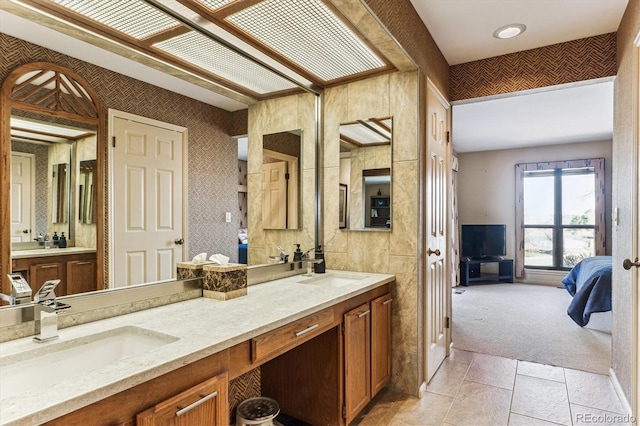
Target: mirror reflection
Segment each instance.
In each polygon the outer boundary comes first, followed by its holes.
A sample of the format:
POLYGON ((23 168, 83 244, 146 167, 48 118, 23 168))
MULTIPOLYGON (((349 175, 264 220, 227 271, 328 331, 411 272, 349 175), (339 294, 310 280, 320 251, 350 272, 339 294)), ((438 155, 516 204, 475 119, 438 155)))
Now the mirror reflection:
POLYGON ((298 229, 300 221, 300 174, 301 140, 302 131, 298 129, 289 131, 263 135, 263 180, 262 184, 263 200, 263 229, 298 229))
POLYGON ((341 229, 359 230, 366 229, 390 229, 392 222, 391 170, 392 158, 392 117, 383 117, 358 120, 340 124, 340 166, 339 223, 341 229))

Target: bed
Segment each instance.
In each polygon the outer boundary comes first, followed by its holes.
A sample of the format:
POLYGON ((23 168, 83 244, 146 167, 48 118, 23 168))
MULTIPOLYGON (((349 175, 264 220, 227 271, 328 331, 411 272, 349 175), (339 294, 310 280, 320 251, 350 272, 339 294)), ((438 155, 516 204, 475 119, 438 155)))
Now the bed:
POLYGON ((612 256, 597 256, 584 259, 574 266, 562 282, 567 291, 574 297, 567 310, 567 314, 581 327, 585 326, 589 321, 591 314, 597 312, 605 312, 611 310, 612 290, 611 275, 612 271, 612 256))
POLYGON ((240 228, 238 234, 238 263, 247 264, 248 237, 246 228, 240 228))

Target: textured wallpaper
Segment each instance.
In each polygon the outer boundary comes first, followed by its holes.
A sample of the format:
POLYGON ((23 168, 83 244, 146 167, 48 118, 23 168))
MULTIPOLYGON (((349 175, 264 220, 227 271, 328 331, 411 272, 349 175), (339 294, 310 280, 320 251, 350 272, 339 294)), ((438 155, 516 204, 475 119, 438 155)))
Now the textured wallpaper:
MULTIPOLYGON (((0 34, 0 49, 2 56, 0 63, 0 81, 4 81, 10 71, 22 64, 38 61, 52 62, 66 67, 76 72, 86 79, 96 92, 100 100, 106 121, 107 109, 111 108, 155 119, 188 128, 188 212, 189 231, 188 238, 188 258, 200 252, 223 253, 231 257, 231 261, 237 261, 237 225, 238 221, 237 182, 237 144, 229 135, 236 134, 246 134, 246 112, 231 113, 175 93, 68 56, 4 34, 0 34), (229 224, 225 222, 225 212, 232 212, 232 220, 229 224)), ((108 230, 105 223, 104 236, 108 246, 108 230)), ((102 154, 106 167, 107 159, 106 150, 102 154)))
POLYGON ((581 81, 616 75, 616 33, 601 35, 485 59, 452 66, 450 72, 450 101, 474 98, 581 81))

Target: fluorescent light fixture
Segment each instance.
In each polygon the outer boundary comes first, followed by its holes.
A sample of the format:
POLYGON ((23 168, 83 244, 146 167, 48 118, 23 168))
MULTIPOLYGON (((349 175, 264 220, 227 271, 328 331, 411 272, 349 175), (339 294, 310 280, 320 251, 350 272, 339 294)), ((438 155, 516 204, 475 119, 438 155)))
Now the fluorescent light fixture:
POLYGON ((500 39, 507 39, 515 37, 521 34, 526 30, 526 26, 523 24, 510 24, 499 28, 493 32, 493 37, 500 39))

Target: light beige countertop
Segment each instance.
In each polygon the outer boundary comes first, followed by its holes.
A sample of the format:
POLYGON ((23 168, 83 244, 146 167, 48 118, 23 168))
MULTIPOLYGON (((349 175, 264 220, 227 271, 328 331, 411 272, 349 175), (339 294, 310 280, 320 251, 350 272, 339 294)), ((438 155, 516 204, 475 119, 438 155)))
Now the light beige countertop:
POLYGON ((40 257, 55 256, 77 254, 89 253, 93 253, 97 252, 95 248, 78 247, 69 247, 65 248, 51 247, 53 248, 45 249, 15 250, 11 252, 11 258, 14 259, 40 257))
MULTIPOLYGON (((31 337, 0 343, 0 424, 39 424, 76 410, 252 338, 393 281, 394 275, 338 271, 326 271, 325 277, 337 274, 356 276, 363 278, 345 285, 338 282, 334 284, 299 283, 309 278, 299 275, 250 286, 246 296, 224 301, 202 298, 194 299, 59 330, 59 339, 49 343, 34 343, 31 337), (161 333, 179 339, 141 354, 128 357, 85 373, 75 374, 47 386, 41 386, 23 394, 7 397, 2 396, 2 369, 17 357, 27 358, 30 351, 40 351, 48 345, 52 350, 73 345, 74 340, 124 327, 139 327, 152 333, 161 333)), ((52 366, 41 365, 41 372, 44 376, 52 366)))

